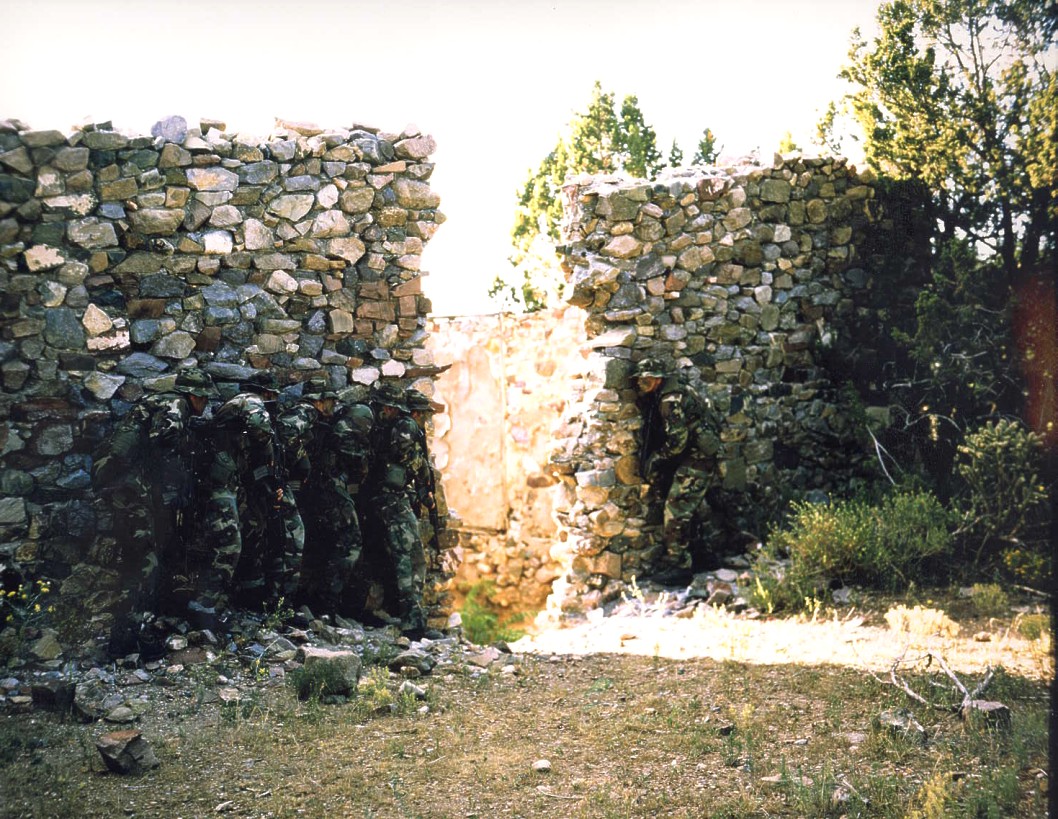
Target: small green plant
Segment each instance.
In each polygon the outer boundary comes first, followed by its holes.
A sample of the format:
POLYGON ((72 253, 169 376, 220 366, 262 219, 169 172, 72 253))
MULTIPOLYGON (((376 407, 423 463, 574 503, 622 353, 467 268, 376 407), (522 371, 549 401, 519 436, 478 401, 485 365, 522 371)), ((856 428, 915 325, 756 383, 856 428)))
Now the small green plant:
POLYGON ((14 656, 20 653, 27 639, 43 626, 47 625, 55 608, 48 601, 48 596, 51 592, 50 583, 46 580, 39 579, 32 582, 23 582, 15 589, 0 592, 0 656, 14 656))
POLYGON ((286 603, 286 597, 280 596, 270 608, 266 605, 262 627, 268 631, 276 631, 287 621, 295 615, 294 609, 286 603))
POLYGON ((1019 615, 1016 622, 1016 631, 1024 638, 1031 641, 1036 641, 1041 639, 1048 635, 1050 630, 1050 618, 1044 614, 1030 614, 1026 615, 1019 615))
POLYGON ((503 621, 500 616, 490 605, 490 599, 495 590, 495 584, 490 581, 482 581, 473 585, 467 593, 461 613, 463 628, 468 640, 477 644, 482 645, 501 640, 506 641, 517 640, 524 632, 512 628, 503 621))
POLYGON ((45 624, 50 613, 54 611, 54 606, 49 605, 46 598, 51 592, 50 583, 46 580, 39 580, 21 583, 18 588, 0 594, 0 615, 4 624, 14 628, 18 636, 23 636, 29 629, 38 628, 45 624))
POLYGON ((997 617, 1007 613, 1010 606, 1010 600, 1009 596, 1003 587, 995 583, 976 583, 971 588, 971 602, 978 615, 985 617, 997 617))

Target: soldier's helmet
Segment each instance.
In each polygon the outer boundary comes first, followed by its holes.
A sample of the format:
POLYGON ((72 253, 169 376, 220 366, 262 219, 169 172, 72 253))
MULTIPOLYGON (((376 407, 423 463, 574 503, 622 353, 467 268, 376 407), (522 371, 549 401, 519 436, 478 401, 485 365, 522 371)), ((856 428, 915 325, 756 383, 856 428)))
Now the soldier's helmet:
POLYGON ((406 411, 408 408, 404 399, 404 394, 400 388, 394 384, 376 382, 372 389, 371 398, 372 402, 384 406, 389 406, 406 411))
POLYGON ((266 393, 274 393, 278 392, 277 380, 275 376, 271 371, 265 370, 259 370, 249 377, 240 383, 240 392, 262 395, 266 393))
POLYGON ((370 433, 375 421, 375 417, 373 412, 367 404, 360 403, 344 404, 341 413, 341 417, 349 422, 352 427, 358 432, 364 434, 370 433))
POLYGON ((664 378, 670 374, 669 369, 664 362, 659 359, 652 357, 648 357, 639 361, 636 366, 634 373, 634 377, 655 377, 664 378))
POLYGON ((337 399, 337 392, 332 389, 328 378, 316 376, 305 382, 302 393, 302 398, 313 401, 318 400, 337 399))
POLYGON ((438 403, 433 401, 417 389, 409 388, 405 393, 405 402, 409 411, 418 412, 436 413, 444 410, 444 405, 438 403))
POLYGON ((190 368, 182 371, 178 374, 173 388, 174 392, 181 394, 208 397, 214 393, 214 385, 210 376, 202 370, 197 368, 190 368))

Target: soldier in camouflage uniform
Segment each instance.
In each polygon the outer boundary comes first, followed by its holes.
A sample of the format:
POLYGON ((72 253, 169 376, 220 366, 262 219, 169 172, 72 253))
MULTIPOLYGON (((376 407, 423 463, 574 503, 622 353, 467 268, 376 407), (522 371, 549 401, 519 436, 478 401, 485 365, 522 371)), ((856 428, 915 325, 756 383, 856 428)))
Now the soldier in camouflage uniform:
POLYGON ((145 633, 138 628, 144 612, 156 611, 160 605, 160 581, 179 561, 182 540, 187 537, 195 480, 190 441, 190 420, 203 414, 214 387, 208 375, 194 368, 178 373, 173 391, 146 396, 121 420, 94 459, 93 480, 112 512, 117 546, 116 564, 122 583, 129 592, 121 611, 117 612, 110 644, 111 654, 122 655, 130 652, 139 638, 141 650, 155 654, 156 645, 144 646, 145 633))
MULTIPOLYGON (((199 582, 199 597, 188 605, 193 616, 204 624, 220 625, 217 620, 236 596, 244 604, 259 605, 265 598, 265 566, 271 567, 274 554, 298 550, 297 545, 269 545, 270 535, 285 541, 293 540, 301 524, 296 507, 284 506, 284 488, 278 472, 275 433, 265 400, 258 394, 245 389, 216 409, 210 423, 202 431, 208 464, 206 472, 205 554, 199 582), (278 533, 269 535, 272 523, 280 524, 278 533)), ((259 385, 243 384, 255 390, 259 385)))
POLYGON ((422 469, 423 454, 419 444, 420 430, 407 411, 402 391, 394 385, 385 384, 375 388, 372 398, 378 409, 374 440, 374 462, 370 478, 373 504, 378 524, 378 533, 383 543, 394 578, 402 632, 414 638, 423 635, 426 626, 422 603, 426 563, 416 510, 420 505, 414 478, 422 469))
POLYGON ((240 603, 254 607, 283 598, 292 599, 296 590, 305 538, 305 528, 294 493, 289 486, 285 451, 278 433, 278 407, 275 375, 267 371, 260 371, 240 385, 240 392, 217 412, 220 419, 229 408, 248 433, 244 441, 239 504, 242 550, 235 577, 240 603), (266 415, 260 413, 263 405, 266 415))
POLYGON ((405 393, 405 402, 411 416, 418 428, 418 442, 420 453, 414 478, 414 500, 413 507, 424 511, 428 519, 423 544, 429 544, 435 554, 439 553, 443 522, 440 510, 439 486, 436 473, 429 454, 426 427, 429 415, 443 409, 443 405, 437 404, 417 389, 409 388, 405 393))
POLYGON ((337 396, 325 379, 311 379, 306 385, 302 397, 316 412, 308 449, 308 470, 303 482, 302 502, 306 524, 306 543, 301 572, 301 586, 297 600, 330 613, 347 612, 344 596, 351 586, 360 557, 363 543, 354 497, 350 492, 362 479, 364 453, 362 419, 346 411, 336 412, 337 396))
POLYGON ((701 546, 691 541, 705 511, 705 496, 714 479, 716 456, 720 447, 720 422, 710 403, 683 379, 670 373, 663 363, 652 357, 638 362, 635 372, 638 402, 644 418, 640 463, 641 474, 664 497, 663 536, 669 557, 676 568, 690 568, 693 550, 701 546))

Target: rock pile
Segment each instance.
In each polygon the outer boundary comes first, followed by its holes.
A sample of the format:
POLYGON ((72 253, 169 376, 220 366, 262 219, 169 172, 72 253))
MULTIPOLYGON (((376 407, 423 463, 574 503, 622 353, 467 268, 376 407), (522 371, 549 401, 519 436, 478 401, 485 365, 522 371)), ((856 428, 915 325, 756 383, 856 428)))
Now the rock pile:
MULTIPOLYGON (((620 583, 657 570, 663 552, 658 539, 659 522, 649 517, 652 503, 637 464, 639 417, 629 376, 634 362, 648 353, 672 361, 698 382, 722 415, 723 429, 717 498, 727 518, 727 534, 760 531, 789 496, 845 485, 862 473, 864 450, 855 439, 865 432, 855 421, 858 407, 845 401, 831 363, 849 341, 870 277, 856 247, 871 221, 872 179, 839 159, 777 155, 772 165, 681 171, 654 183, 606 177, 581 177, 567 185, 564 257, 572 304, 585 308, 590 361, 559 427, 552 464, 562 483, 556 507, 565 544, 564 573, 551 598, 552 610, 574 615, 613 598, 620 583)), ((723 553, 721 530, 714 548, 723 553)))

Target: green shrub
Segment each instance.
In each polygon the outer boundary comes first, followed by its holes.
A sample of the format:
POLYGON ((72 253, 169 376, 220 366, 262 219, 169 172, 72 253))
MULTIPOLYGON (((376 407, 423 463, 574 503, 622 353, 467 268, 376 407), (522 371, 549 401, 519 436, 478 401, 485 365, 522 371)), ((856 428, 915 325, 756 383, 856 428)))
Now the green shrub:
POLYGON ((1049 523, 1048 491, 1041 480, 1042 439, 1015 420, 1002 420, 986 425, 967 435, 958 449, 955 470, 964 487, 957 504, 960 517, 959 540, 971 569, 978 572, 988 568, 1004 569, 1019 581, 1027 583, 1045 583, 1050 576, 1048 531, 1049 523))
POLYGON ((1007 613, 1010 606, 1010 599, 1005 589, 997 583, 975 583, 971 589, 971 600, 974 610, 979 616, 988 617, 997 617, 1007 613))
POLYGON ((835 582, 854 583, 893 592, 905 590, 912 582, 939 575, 951 550, 951 539, 947 526, 950 516, 933 495, 927 492, 895 492, 875 504, 860 499, 831 501, 823 504, 796 502, 791 507, 792 514, 785 527, 772 532, 757 564, 761 569, 785 554, 789 559, 789 567, 781 578, 770 572, 772 580, 759 583, 758 596, 769 599, 774 608, 787 608, 787 604, 820 597, 835 582))
POLYGON ((512 641, 522 636, 523 632, 510 628, 490 605, 490 597, 496 588, 492 581, 482 581, 473 585, 467 593, 461 613, 463 631, 468 640, 479 645, 485 645, 499 640, 512 641))

